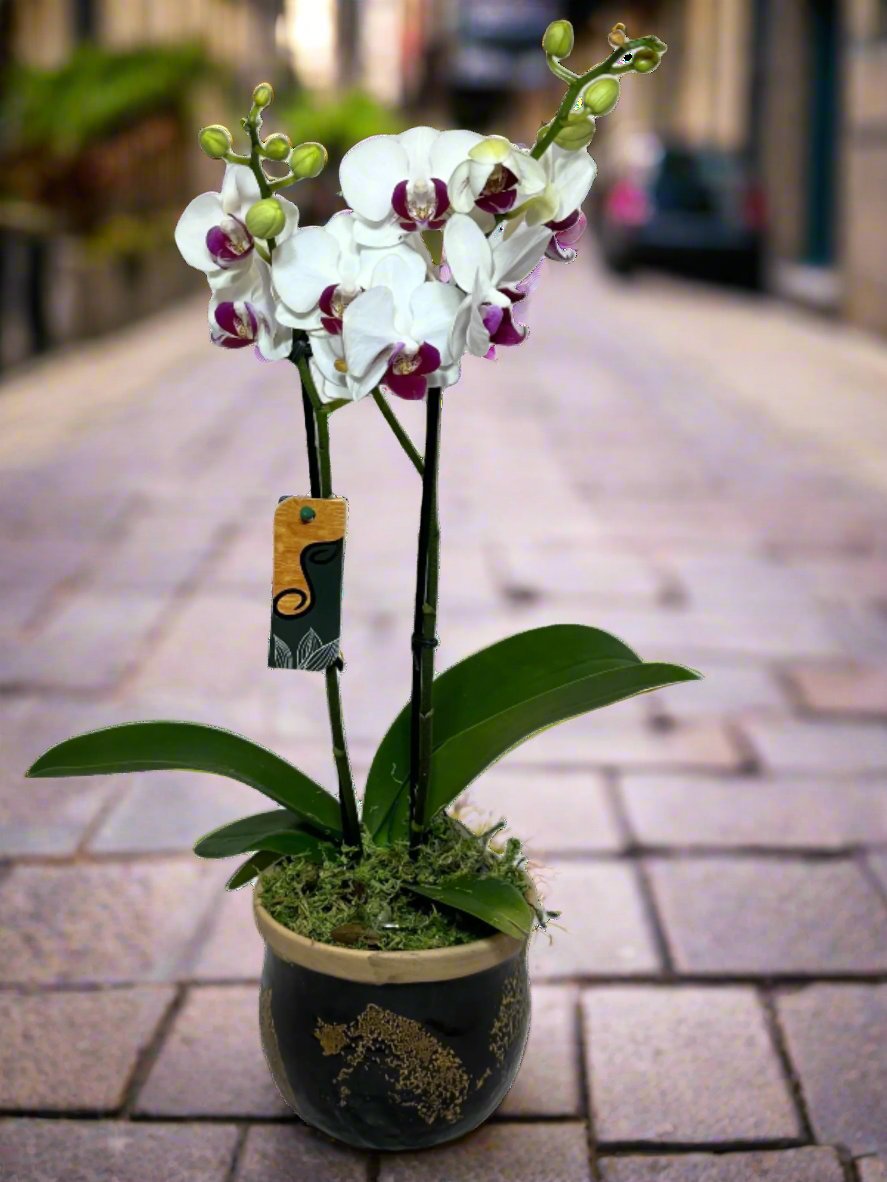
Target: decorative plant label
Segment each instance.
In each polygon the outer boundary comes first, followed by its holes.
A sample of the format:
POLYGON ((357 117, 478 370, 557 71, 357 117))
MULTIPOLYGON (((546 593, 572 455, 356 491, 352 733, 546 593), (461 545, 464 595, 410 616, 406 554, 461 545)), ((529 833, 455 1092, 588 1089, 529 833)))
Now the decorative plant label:
POLYGON ((343 498, 317 498, 288 496, 281 499, 275 514, 271 628, 268 661, 270 667, 322 671, 336 662, 340 655, 341 614, 344 544, 347 505, 343 498))

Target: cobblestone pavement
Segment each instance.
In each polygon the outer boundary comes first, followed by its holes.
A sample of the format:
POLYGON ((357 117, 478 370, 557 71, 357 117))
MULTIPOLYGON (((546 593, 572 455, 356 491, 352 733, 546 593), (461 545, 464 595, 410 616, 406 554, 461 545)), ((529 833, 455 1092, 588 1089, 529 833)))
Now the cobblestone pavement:
MULTIPOLYGON (((255 793, 219 778, 172 774, 25 783, 21 771, 50 742, 113 721, 165 716, 210 720, 269 744, 333 787, 321 679, 266 669, 272 513, 280 494, 308 491, 295 371, 207 347, 203 302, 15 378, 2 391, 0 698, 0 1179, 11 1180, 435 1182, 745 1182, 885 1182, 887 1174, 887 507, 883 347, 776 305, 654 278, 616 287, 583 259, 548 276, 531 312, 532 341, 493 364, 472 361, 443 406, 441 667, 511 631, 560 620, 595 624, 621 635, 647 659, 670 659, 702 669, 707 680, 648 694, 548 732, 505 758, 471 793, 476 806, 527 839, 562 925, 532 945, 533 1031, 519 1078, 493 1121, 456 1145, 423 1154, 375 1158, 343 1149, 289 1118, 263 1062, 256 1025, 261 945, 250 918, 250 891, 222 892, 229 865, 201 862, 188 852, 197 835, 256 808, 255 793)), ((359 772, 409 690, 409 630, 419 481, 370 401, 333 419, 334 489, 349 498, 343 681, 353 763, 359 772)), ((422 408, 398 405, 418 439, 422 408)))

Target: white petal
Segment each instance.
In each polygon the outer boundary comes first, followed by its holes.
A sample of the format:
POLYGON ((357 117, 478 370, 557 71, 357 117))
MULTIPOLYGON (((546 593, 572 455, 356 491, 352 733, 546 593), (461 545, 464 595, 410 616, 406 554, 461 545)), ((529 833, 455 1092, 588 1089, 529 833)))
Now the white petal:
POLYGON ((250 207, 261 199, 259 184, 249 166, 236 164, 227 164, 220 195, 222 206, 225 212, 243 218, 250 207))
POLYGON ((279 323, 294 328, 298 328, 308 332, 324 331, 321 320, 322 314, 318 306, 304 314, 296 314, 281 301, 278 301, 275 306, 275 317, 279 323))
POLYGON ((313 355, 309 360, 309 371, 320 401, 324 403, 334 401, 339 398, 347 396, 347 392, 343 388, 336 386, 329 382, 317 365, 313 355))
POLYGON ((206 273, 219 269, 206 247, 206 236, 211 228, 218 225, 223 215, 221 201, 218 193, 207 192, 193 199, 183 212, 177 224, 174 235, 176 244, 183 258, 189 265, 206 273))
POLYGON ((433 175, 430 171, 430 156, 435 143, 441 135, 440 130, 427 126, 421 126, 408 129, 395 137, 405 150, 408 158, 408 176, 414 179, 429 179, 433 175))
POLYGON ((415 259, 422 256, 415 251, 405 241, 385 248, 362 248, 358 256, 359 268, 356 281, 358 285, 366 289, 372 286, 376 282, 382 282, 373 278, 376 266, 385 259, 391 257, 398 257, 403 258, 408 268, 411 276, 417 274, 415 259))
POLYGON ((335 368, 335 362, 343 360, 341 337, 324 335, 312 340, 312 360, 327 382, 336 387, 345 387, 345 374, 335 368))
POLYGON ((380 286, 372 288, 355 299, 345 310, 343 317, 344 350, 350 375, 359 380, 375 365, 383 354, 387 358, 398 339, 394 325, 394 295, 388 288, 380 286))
POLYGON ((448 197, 454 212, 467 213, 473 209, 477 193, 472 187, 472 174, 474 166, 471 160, 465 160, 455 168, 448 183, 448 197))
POLYGON ((562 154, 553 158, 553 182, 560 199, 558 213, 554 220, 561 220, 580 207, 587 196, 596 175, 597 167, 595 162, 585 150, 570 152, 553 144, 548 151, 562 154))
POLYGON ((359 399, 367 395, 376 387, 388 368, 390 353, 385 350, 376 360, 362 377, 358 378, 349 374, 349 389, 353 398, 359 399))
POLYGON ((389 289, 392 293, 394 302, 393 323, 402 331, 407 331, 411 317, 410 302, 413 293, 426 279, 426 264, 415 252, 408 251, 398 253, 387 253, 377 264, 373 270, 371 283, 372 289, 381 286, 389 289))
POLYGON ((430 156, 431 176, 448 183, 458 165, 467 159, 469 151, 483 138, 473 131, 455 129, 442 132, 431 147, 430 156))
POLYGON ((390 213, 393 189, 401 181, 407 178, 409 165, 406 151, 394 135, 378 135, 359 142, 344 155, 340 168, 340 182, 343 195, 348 205, 363 217, 373 221, 380 221, 390 213))
POLYGON ((551 231, 544 226, 534 227, 521 226, 508 240, 498 235, 492 251, 494 264, 494 287, 509 286, 518 282, 529 274, 543 256, 551 236, 551 231))
POLYGON ((540 162, 527 153, 517 150, 508 165, 518 177, 521 190, 529 196, 543 191, 547 183, 546 172, 540 162))
POLYGON ((485 286, 489 286, 493 271, 493 258, 490 246, 482 231, 471 218, 462 214, 454 214, 448 221, 444 229, 444 245, 445 259, 451 270, 454 280, 464 292, 470 292, 475 284, 476 277, 480 275, 485 286))
POLYGON ((412 321, 411 335, 419 343, 426 342, 438 348, 443 364, 450 364, 454 359, 449 350, 450 333, 463 300, 462 294, 455 287, 433 280, 425 283, 413 292, 411 301, 412 321))
POLYGON ((355 215, 354 236, 355 244, 362 246, 377 247, 392 246, 402 241, 408 233, 400 227, 392 211, 392 216, 381 221, 371 222, 355 215))
POLYGON ((272 268, 274 285, 281 299, 296 313, 307 313, 316 306, 324 289, 332 284, 338 283, 340 247, 334 238, 323 228, 311 226, 297 232, 274 250, 272 268))
POLYGON ((341 210, 329 218, 324 228, 339 244, 343 250, 352 249, 354 245, 354 227, 357 220, 352 210, 341 210))
POLYGON ((449 357, 458 358, 465 352, 468 327, 473 305, 471 295, 467 295, 463 300, 458 309, 451 328, 448 341, 449 357))
POLYGON ((278 195, 277 200, 281 207, 285 215, 286 221, 284 228, 279 234, 275 236, 275 241, 278 246, 292 236, 298 228, 299 222, 299 209, 294 203, 278 195))
POLYGON ((461 369, 460 362, 456 361, 452 365, 442 366, 427 377, 429 387, 436 387, 444 388, 452 386, 458 382, 461 375, 461 369))
POLYGON ((289 356, 292 348, 292 333, 288 328, 274 323, 271 329, 260 319, 257 344, 260 354, 268 361, 274 361, 283 359, 289 356))

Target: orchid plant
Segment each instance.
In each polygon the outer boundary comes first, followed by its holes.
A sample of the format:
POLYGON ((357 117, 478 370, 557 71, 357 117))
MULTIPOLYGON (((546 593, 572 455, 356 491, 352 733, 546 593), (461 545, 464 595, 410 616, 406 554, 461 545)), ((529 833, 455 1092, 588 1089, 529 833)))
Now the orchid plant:
MULTIPOLYGON (((653 35, 630 40, 622 24, 612 29, 607 59, 580 75, 561 64, 574 45, 570 22, 556 21, 542 42, 551 71, 568 84, 562 104, 529 148, 499 136, 419 126, 397 135, 375 135, 348 150, 340 169, 341 192, 348 206, 322 226, 299 227, 299 210, 279 190, 318 175, 327 161, 324 147, 311 141, 294 148, 281 132, 261 139, 263 116, 274 95, 268 83, 257 86, 244 126, 250 152, 238 155, 226 127, 204 127, 198 138, 205 153, 226 164, 221 190, 196 197, 183 213, 174 236, 184 260, 208 276, 210 341, 228 350, 252 346, 264 361, 290 360, 301 379, 312 497, 332 497, 329 419, 337 409, 372 396, 422 480, 410 698, 381 741, 368 775, 360 815, 349 762, 340 692, 341 659, 324 671, 339 799, 279 756, 231 732, 191 722, 133 722, 80 735, 53 747, 32 766, 29 776, 69 776, 160 769, 188 769, 219 774, 247 783, 281 806, 225 825, 197 842, 196 853, 207 858, 249 855, 227 884, 237 888, 285 857, 318 862, 361 861, 368 847, 402 847, 415 860, 436 819, 499 757, 545 727, 639 693, 700 676, 689 668, 643 661, 622 641, 596 628, 565 624, 538 628, 501 640, 434 677, 440 532, 436 505, 442 390, 457 384, 463 353, 494 360, 497 348, 520 345, 528 337, 518 306, 539 279, 543 261, 570 262, 586 222, 581 207, 597 172, 587 150, 598 118, 615 108, 622 74, 655 70, 667 47, 653 35), (425 455, 418 454, 385 395, 426 402, 425 455), (289 166, 278 180, 265 173, 264 159, 289 166)), ((489 857, 478 872, 410 886, 411 891, 523 937, 552 915, 513 883, 487 872, 489 857)), ((478 836, 484 844, 499 826, 478 836)))

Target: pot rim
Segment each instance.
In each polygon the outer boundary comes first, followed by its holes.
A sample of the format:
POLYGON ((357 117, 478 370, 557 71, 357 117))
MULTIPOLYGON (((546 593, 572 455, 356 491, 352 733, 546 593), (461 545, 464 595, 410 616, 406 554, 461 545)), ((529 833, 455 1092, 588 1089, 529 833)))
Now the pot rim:
POLYGON ((253 890, 254 918, 260 934, 268 947, 283 961, 337 978, 377 985, 402 983, 435 982, 460 978, 497 966, 528 947, 529 937, 522 939, 500 932, 490 937, 450 947, 419 950, 381 951, 346 948, 309 939, 294 932, 274 919, 260 902, 261 875, 253 890))

